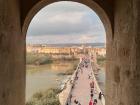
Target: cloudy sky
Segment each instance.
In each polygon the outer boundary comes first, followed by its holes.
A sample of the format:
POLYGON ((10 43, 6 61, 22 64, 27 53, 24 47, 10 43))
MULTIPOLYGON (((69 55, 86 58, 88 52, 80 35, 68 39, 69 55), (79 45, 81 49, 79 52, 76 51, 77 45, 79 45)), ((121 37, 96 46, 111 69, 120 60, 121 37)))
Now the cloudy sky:
POLYGON ((27 34, 27 38, 26 40, 28 44, 34 44, 45 43, 49 44, 66 43, 88 43, 101 42, 105 42, 106 38, 105 37, 105 32, 104 27, 101 21, 95 12, 93 11, 88 7, 84 5, 74 2, 68 2, 65 1, 61 2, 57 2, 45 7, 38 12, 32 20, 29 26, 27 34))

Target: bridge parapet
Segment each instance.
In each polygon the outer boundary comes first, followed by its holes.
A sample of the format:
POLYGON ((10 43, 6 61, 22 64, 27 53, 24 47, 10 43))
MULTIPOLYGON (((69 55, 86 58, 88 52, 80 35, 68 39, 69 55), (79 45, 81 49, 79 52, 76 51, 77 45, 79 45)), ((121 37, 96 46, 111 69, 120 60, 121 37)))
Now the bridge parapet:
MULTIPOLYGON (((94 82, 96 89, 97 93, 95 94, 99 94, 101 92, 102 93, 101 89, 100 88, 97 80, 94 74, 92 64, 91 66, 92 72, 93 76, 92 74, 94 82)), ((105 105, 105 98, 102 94, 102 97, 100 101, 101 101, 102 105, 105 105)))
POLYGON ((81 61, 80 61, 76 69, 70 79, 67 81, 65 89, 59 94, 59 100, 61 105, 66 105, 70 103, 70 99, 72 88, 75 82, 76 73, 78 70, 79 65, 81 61))

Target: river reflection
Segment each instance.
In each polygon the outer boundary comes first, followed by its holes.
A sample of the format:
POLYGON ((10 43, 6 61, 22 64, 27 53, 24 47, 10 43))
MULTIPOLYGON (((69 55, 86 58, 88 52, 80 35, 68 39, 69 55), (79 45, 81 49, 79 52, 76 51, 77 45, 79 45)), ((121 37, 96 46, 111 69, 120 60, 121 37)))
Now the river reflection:
POLYGON ((66 62, 58 62, 60 63, 56 62, 51 64, 42 65, 38 66, 33 66, 29 65, 25 68, 27 68, 26 79, 26 101, 35 93, 39 91, 47 90, 47 89, 56 87, 60 87, 60 85, 64 79, 65 79, 69 76, 65 75, 58 75, 59 73, 63 73, 69 70, 73 70, 78 63, 78 61, 68 61, 66 62))

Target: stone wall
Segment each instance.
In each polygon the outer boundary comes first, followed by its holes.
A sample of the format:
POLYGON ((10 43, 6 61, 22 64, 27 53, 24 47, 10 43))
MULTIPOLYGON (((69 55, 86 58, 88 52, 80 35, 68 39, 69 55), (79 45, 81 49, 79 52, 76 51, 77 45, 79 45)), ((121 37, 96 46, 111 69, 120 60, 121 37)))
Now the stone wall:
POLYGON ((106 96, 106 104, 109 105, 140 105, 140 63, 139 65, 140 57, 140 26, 139 28, 140 22, 140 17, 139 19, 140 13, 140 1, 138 0, 116 0, 115 4, 114 15, 114 36, 110 42, 109 44, 108 51, 109 52, 107 57, 107 70, 106 91, 107 95, 106 96))
POLYGON ((24 64, 25 59, 24 54, 24 43, 25 43, 24 39, 21 34, 20 15, 19 7, 19 3, 18 0, 0 0, 0 105, 24 105, 25 101, 25 69, 24 64))

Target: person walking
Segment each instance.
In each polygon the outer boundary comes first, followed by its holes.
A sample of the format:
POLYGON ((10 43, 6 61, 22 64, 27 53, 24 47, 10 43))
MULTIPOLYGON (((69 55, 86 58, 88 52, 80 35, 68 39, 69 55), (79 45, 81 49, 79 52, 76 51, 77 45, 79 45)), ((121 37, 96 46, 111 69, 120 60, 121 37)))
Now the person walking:
POLYGON ((98 104, 97 103, 97 99, 94 99, 94 103, 98 104))
POLYGON ((90 86, 93 90, 94 88, 94 81, 90 82, 90 86))
POLYGON ((94 94, 92 92, 90 96, 91 96, 91 99, 93 99, 94 94))
POLYGON ((98 99, 101 100, 102 99, 102 95, 105 95, 100 92, 99 95, 98 99))
POLYGON ((88 73, 88 79, 92 78, 91 77, 88 73))
POLYGON ((91 99, 89 103, 89 105, 93 105, 93 100, 91 99))
POLYGON ((74 103, 77 104, 78 104, 78 102, 75 98, 74 103))
POLYGON ((94 99, 93 105, 97 105, 97 99, 94 99))

